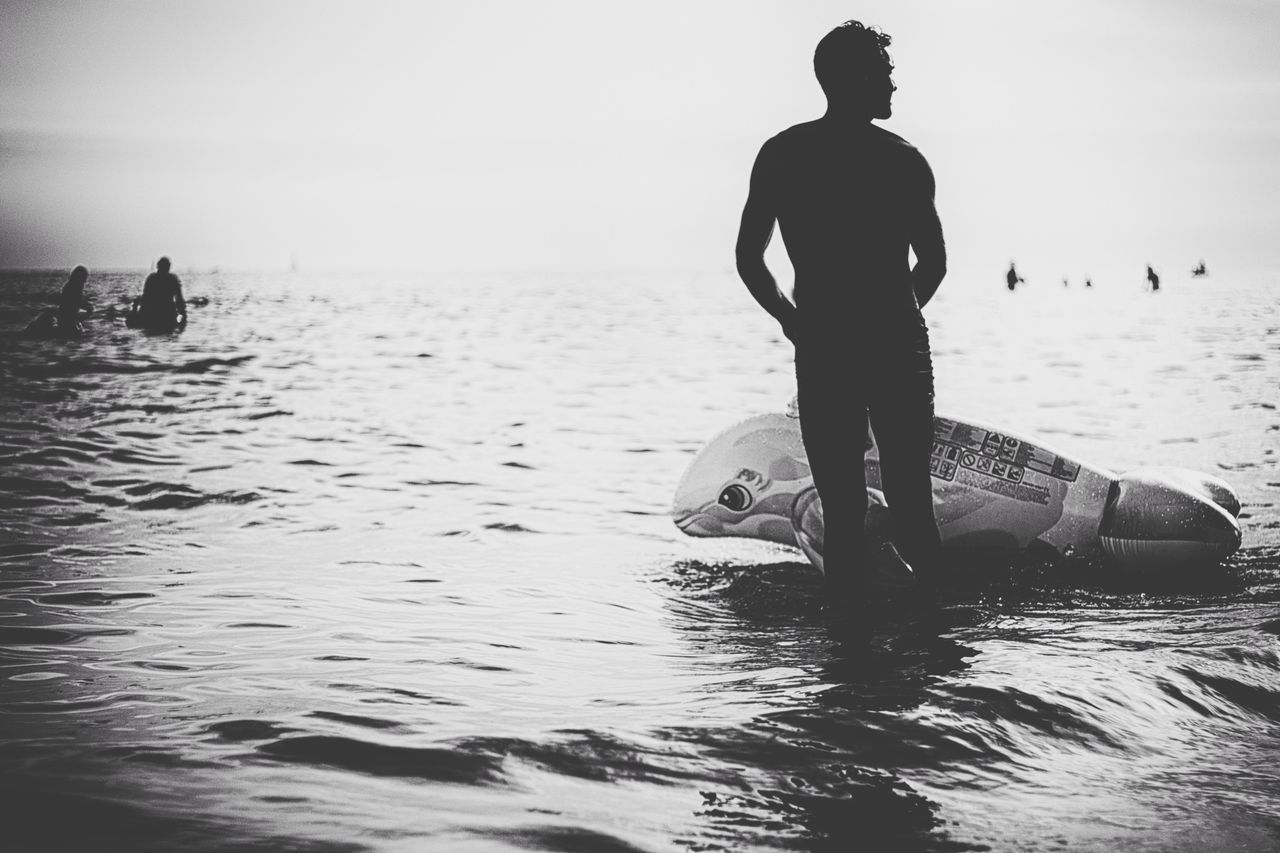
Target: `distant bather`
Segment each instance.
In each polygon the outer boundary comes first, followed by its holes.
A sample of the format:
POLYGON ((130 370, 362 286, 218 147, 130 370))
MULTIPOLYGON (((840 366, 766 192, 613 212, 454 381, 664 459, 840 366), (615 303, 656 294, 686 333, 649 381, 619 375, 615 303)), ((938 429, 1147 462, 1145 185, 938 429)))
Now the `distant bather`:
POLYGON ((79 319, 81 310, 91 313, 93 307, 83 292, 88 276, 87 267, 78 264, 71 272, 60 293, 58 307, 54 309, 46 309, 25 328, 25 335, 34 336, 80 337, 84 331, 79 319))
POLYGON ((186 321, 186 306, 179 279, 170 272, 170 259, 162 256, 157 263, 157 271, 149 275, 145 281, 142 295, 134 301, 132 310, 127 320, 129 326, 158 331, 180 328, 186 321))
POLYGON ((1006 275, 1006 281, 1008 289, 1011 291, 1015 290, 1017 284, 1025 282, 1016 272, 1015 265, 1011 262, 1009 269, 1006 275))

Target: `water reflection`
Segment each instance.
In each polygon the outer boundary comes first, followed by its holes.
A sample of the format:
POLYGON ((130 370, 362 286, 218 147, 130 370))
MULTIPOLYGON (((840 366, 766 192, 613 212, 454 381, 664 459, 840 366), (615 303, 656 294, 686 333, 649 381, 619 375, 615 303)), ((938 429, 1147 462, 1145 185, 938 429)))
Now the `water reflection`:
POLYGON ((816 571, 791 562, 739 570, 693 563, 676 567, 672 574, 684 590, 671 603, 674 624, 690 647, 690 660, 715 659, 751 676, 751 687, 774 707, 737 726, 682 731, 679 739, 692 741, 725 766, 739 768, 732 784, 703 788, 702 832, 719 843, 755 847, 767 844, 798 849, 975 849, 948 839, 936 804, 902 777, 897 768, 937 764, 948 759, 977 757, 915 715, 940 678, 962 671, 977 651, 952 638, 955 628, 973 617, 972 611, 913 601, 881 610, 868 630, 852 631, 821 608, 823 589, 816 571), (722 608, 721 619, 705 619, 706 607, 722 608))

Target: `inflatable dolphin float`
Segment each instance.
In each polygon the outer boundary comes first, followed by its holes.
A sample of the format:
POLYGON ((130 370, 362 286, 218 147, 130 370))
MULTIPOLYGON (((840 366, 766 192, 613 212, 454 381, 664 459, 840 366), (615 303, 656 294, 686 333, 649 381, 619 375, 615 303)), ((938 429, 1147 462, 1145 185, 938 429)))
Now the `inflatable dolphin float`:
MULTIPOLYGON (((1231 487, 1216 477, 1185 469, 1165 467, 1145 468, 1119 474, 1082 462, 1005 429, 940 415, 935 419, 931 466, 935 511, 945 549, 1016 550, 1039 543, 1064 556, 1103 560, 1137 571, 1217 564, 1237 550, 1241 542, 1240 503, 1231 487)), ((672 519, 686 535, 706 537, 747 537, 799 547, 816 567, 822 568, 823 524, 821 502, 814 487, 795 415, 776 413, 749 417, 715 436, 695 458, 677 486, 672 519)), ((878 527, 873 516, 885 513, 877 450, 872 443, 866 454, 869 527, 878 527)), ((862 434, 849 439, 864 442, 862 434)))

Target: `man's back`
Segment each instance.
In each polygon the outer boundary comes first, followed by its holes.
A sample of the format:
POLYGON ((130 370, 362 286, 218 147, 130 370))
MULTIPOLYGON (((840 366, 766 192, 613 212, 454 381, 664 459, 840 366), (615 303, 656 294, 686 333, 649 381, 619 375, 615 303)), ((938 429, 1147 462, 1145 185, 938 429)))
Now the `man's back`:
POLYGON ((176 315, 185 311, 181 293, 181 286, 177 277, 166 270, 150 273, 145 280, 140 305, 142 313, 153 321, 172 321, 176 315))
POLYGON ((148 275, 144 283, 143 294, 144 301, 161 303, 167 300, 171 301, 178 286, 177 277, 168 272, 154 272, 148 275))
POLYGON ((909 247, 917 241, 932 212, 933 180, 927 164, 917 150, 900 137, 869 123, 848 123, 826 118, 793 126, 774 137, 763 147, 759 163, 796 276, 794 298, 801 317, 815 322, 841 315, 846 323, 854 319, 849 312, 882 321, 920 316, 909 267, 909 247))

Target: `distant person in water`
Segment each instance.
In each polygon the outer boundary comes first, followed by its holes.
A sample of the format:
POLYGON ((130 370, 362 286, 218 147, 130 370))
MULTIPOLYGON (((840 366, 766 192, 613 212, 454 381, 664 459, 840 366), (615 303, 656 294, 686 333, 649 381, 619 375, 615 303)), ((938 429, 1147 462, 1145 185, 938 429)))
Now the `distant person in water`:
POLYGON ((156 271, 146 277, 141 297, 134 301, 134 309, 129 319, 131 325, 159 329, 176 327, 184 324, 186 320, 186 306, 179 279, 170 272, 170 259, 162 256, 156 263, 156 271))
POLYGON ((1192 271, 1192 277, 1202 277, 1207 275, 1207 269, 1204 261, 1202 259, 1192 271))
POLYGON ((930 464, 933 435, 933 378, 928 331, 921 310, 938 288, 947 268, 944 239, 934 200, 935 181, 927 160, 911 144, 871 122, 890 117, 893 85, 888 35, 851 20, 821 38, 814 55, 814 71, 829 103, 823 117, 788 128, 765 142, 755 161, 736 245, 737 269, 748 290, 794 344, 798 410, 802 439, 823 509, 825 579, 831 604, 860 606, 866 603, 875 562, 864 531, 867 503, 863 438, 869 423, 879 446, 882 481, 897 551, 922 577, 935 570, 940 538, 933 510, 930 464), (782 292, 763 258, 777 222, 795 273, 794 304, 782 292), (910 250, 918 258, 914 269, 907 264, 910 250))
POLYGON ((1149 264, 1147 266, 1146 277, 1152 291, 1154 292, 1159 290, 1160 280, 1158 275, 1149 264))
POLYGON ((1016 286, 1024 281, 1017 273, 1014 263, 1011 261, 1009 269, 1006 274, 1006 278, 1007 288, 1011 291, 1015 290, 1016 286))
POLYGON ((78 264, 71 272, 60 293, 57 309, 46 309, 25 328, 28 335, 56 335, 64 337, 77 337, 83 334, 83 327, 80 321, 80 312, 92 313, 92 304, 85 295, 84 290, 88 275, 87 267, 78 264))

